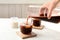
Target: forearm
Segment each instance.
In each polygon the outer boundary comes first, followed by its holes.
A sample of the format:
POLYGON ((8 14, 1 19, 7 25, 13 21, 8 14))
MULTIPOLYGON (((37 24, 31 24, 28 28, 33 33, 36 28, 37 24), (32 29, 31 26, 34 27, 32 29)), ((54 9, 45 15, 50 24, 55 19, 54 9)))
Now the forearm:
POLYGON ((52 1, 54 4, 58 4, 60 1, 60 0, 52 0, 52 1))
POLYGON ((52 9, 54 9, 60 1, 60 0, 52 0, 51 5, 52 5, 52 9))

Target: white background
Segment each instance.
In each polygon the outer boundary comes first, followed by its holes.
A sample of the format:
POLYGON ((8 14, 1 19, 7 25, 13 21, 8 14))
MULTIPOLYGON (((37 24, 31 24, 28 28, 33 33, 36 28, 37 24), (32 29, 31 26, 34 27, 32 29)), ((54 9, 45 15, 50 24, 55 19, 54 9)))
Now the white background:
POLYGON ((37 4, 41 4, 52 0, 0 0, 0 3, 4 3, 13 4, 11 3, 16 4, 23 4, 28 3, 37 4))

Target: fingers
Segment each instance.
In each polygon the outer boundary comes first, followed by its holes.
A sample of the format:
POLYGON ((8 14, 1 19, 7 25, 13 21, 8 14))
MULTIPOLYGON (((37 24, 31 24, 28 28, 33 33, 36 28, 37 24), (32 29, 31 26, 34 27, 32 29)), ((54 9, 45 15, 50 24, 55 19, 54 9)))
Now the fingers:
POLYGON ((52 10, 48 10, 48 14, 47 15, 48 19, 51 19, 52 10))
POLYGON ((46 8, 40 8, 40 14, 44 14, 44 9, 46 8))
POLYGON ((48 16, 46 15, 48 12, 48 8, 44 7, 43 6, 40 10, 40 15, 43 14, 43 16, 48 16))
POLYGON ((52 14, 52 12, 54 8, 54 7, 55 6, 51 5, 48 10, 48 14, 47 15, 48 19, 50 19, 52 14))
POLYGON ((49 8, 43 7, 40 9, 40 16, 42 14, 46 16, 45 14, 47 14, 47 18, 50 19, 51 18, 52 10, 51 8, 47 9, 49 8))

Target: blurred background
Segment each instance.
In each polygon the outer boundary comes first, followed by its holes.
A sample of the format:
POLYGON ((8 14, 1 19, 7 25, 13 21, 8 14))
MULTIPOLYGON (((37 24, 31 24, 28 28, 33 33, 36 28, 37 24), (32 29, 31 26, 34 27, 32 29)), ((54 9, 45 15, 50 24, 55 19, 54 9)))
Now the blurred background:
MULTIPOLYGON (((39 12, 40 6, 47 2, 53 1, 51 0, 0 0, 0 18, 7 18, 14 17, 25 18, 29 15, 33 13, 36 14, 40 13, 39 12)), ((58 5, 59 7, 59 4, 58 5)))

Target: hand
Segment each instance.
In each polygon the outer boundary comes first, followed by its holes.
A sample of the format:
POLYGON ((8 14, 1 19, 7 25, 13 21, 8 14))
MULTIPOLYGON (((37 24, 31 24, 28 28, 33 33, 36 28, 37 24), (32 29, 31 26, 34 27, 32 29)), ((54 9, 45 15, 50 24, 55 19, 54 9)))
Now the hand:
POLYGON ((59 1, 54 0, 51 2, 49 2, 41 6, 40 10, 40 14, 48 13, 47 14, 48 19, 52 18, 51 17, 52 12, 53 10, 56 6, 58 2, 59 1))

